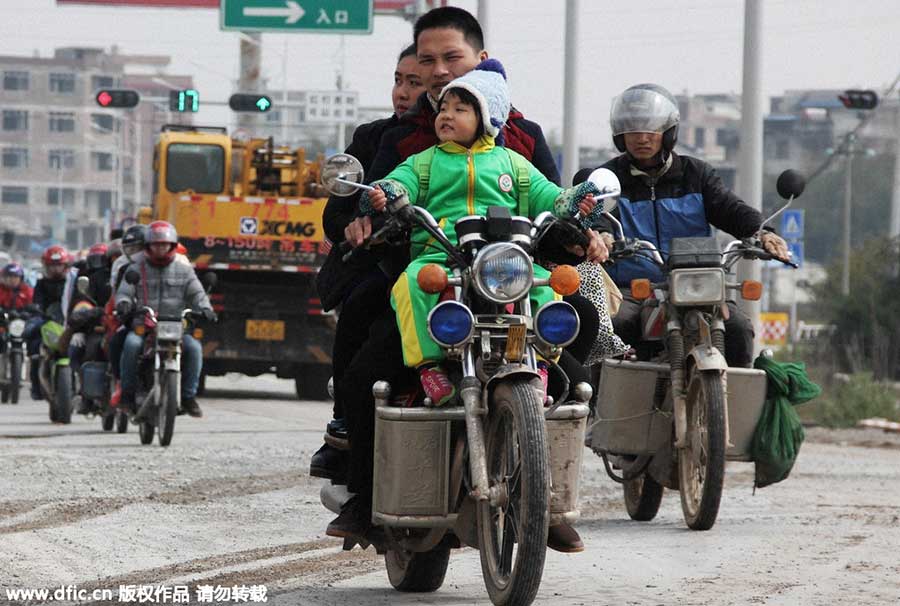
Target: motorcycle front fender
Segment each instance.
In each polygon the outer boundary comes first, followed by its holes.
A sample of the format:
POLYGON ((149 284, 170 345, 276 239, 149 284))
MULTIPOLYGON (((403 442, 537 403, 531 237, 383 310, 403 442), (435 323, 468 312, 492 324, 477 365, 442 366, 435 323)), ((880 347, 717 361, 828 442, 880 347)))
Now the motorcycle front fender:
MULTIPOLYGON (((485 396, 492 392, 493 387, 499 382, 513 376, 521 376, 528 379, 536 378, 540 381, 540 376, 537 371, 524 364, 506 364, 499 368, 497 372, 491 377, 485 385, 484 390, 485 396)), ((488 402, 487 397, 483 401, 488 402)))
POLYGON ((723 354, 713 347, 708 347, 702 344, 696 346, 688 353, 687 358, 692 361, 692 366, 699 370, 727 370, 728 365, 723 354))

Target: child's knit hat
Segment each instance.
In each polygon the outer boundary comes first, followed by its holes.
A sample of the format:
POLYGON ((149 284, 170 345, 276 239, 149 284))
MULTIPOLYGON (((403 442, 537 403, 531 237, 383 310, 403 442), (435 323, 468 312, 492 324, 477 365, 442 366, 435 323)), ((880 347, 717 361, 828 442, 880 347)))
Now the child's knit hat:
POLYGON ((506 80, 506 74, 502 65, 498 60, 489 58, 481 62, 471 71, 447 84, 441 91, 440 98, 442 100, 447 91, 454 88, 461 88, 469 92, 478 99, 485 132, 489 135, 496 138, 499 134, 508 117, 510 110, 509 92, 506 80))

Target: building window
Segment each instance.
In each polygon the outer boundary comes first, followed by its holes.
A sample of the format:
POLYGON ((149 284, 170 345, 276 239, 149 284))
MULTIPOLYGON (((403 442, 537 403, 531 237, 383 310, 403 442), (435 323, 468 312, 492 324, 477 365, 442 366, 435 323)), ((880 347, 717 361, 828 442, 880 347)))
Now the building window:
POLYGON ((98 152, 91 152, 91 165, 93 170, 100 171, 112 171, 114 168, 114 161, 112 153, 98 152))
POLYGON ((266 116, 266 121, 270 123, 275 123, 277 124, 281 122, 281 111, 269 111, 266 116))
POLYGON ((301 109, 297 112, 298 123, 299 122, 305 122, 306 118, 306 114, 305 110, 301 109))
POLYGON ((74 132, 75 128, 75 115, 71 112, 49 112, 49 130, 52 132, 74 132))
POLYGON ((100 132, 111 133, 115 131, 116 124, 113 116, 108 114, 91 114, 91 121, 94 128, 100 132))
POLYGON ((347 104, 350 105, 354 105, 355 103, 355 98, 351 97, 348 97, 347 100, 347 104))
POLYGON ((49 76, 49 86, 50 92, 60 94, 73 94, 75 91, 75 74, 57 73, 51 73, 49 76))
POLYGON ((309 115, 312 116, 317 116, 317 108, 314 107, 309 109, 309 115))
POLYGON ((330 116, 330 110, 327 108, 323 108, 321 112, 321 116, 326 117, 330 116))
POLYGON ((323 95, 322 99, 322 103, 325 105, 330 105, 332 100, 330 96, 325 96, 323 95))
POLYGON ((48 162, 51 169, 57 169, 57 170, 74 168, 75 160, 74 150, 66 149, 49 150, 49 158, 48 162))
POLYGON ((340 117, 342 113, 341 110, 341 109, 336 108, 333 113, 335 117, 340 117))
POLYGON ((316 95, 311 95, 309 99, 310 104, 318 104, 318 96, 316 95))
POLYGON ((23 71, 4 71, 3 86, 4 90, 14 91, 15 90, 29 90, 29 72, 23 71))
POLYGON ((97 216, 102 217, 112 208, 113 196, 113 192, 106 190, 85 190, 85 207, 95 206, 97 210, 97 216))
POLYGON ((112 76, 100 75, 93 75, 91 79, 92 90, 102 89, 107 88, 113 88, 115 85, 114 79, 112 76))
POLYGON ((3 131, 28 131, 28 112, 24 110, 3 110, 3 131))
POLYGON ((27 168, 29 163, 29 156, 27 148, 21 148, 9 147, 2 150, 2 166, 5 168, 11 168, 15 169, 20 168, 27 168))
POLYGON ((342 104, 343 102, 343 97, 339 95, 336 95, 335 98, 335 104, 342 104))
POLYGON ((5 186, 2 190, 2 203, 7 204, 28 204, 28 188, 26 187, 5 186))
POLYGON ((74 207, 75 199, 75 190, 71 188, 47 188, 47 204, 50 206, 59 206, 61 201, 63 208, 70 209, 74 207))
POLYGON ((775 158, 781 160, 788 159, 790 156, 789 152, 790 148, 789 144, 789 140, 785 139, 781 139, 776 141, 775 146, 775 158))
POLYGON ((345 113, 347 117, 353 117, 355 113, 355 111, 351 108, 349 108, 345 110, 345 113))
POLYGON ((701 127, 696 127, 694 135, 694 144, 696 148, 705 148, 705 128, 701 127))

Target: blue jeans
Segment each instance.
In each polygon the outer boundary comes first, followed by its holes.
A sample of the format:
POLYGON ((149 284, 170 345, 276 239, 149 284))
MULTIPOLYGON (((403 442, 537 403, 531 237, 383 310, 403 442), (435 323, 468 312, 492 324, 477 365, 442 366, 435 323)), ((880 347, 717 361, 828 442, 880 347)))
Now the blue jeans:
MULTIPOLYGON (((182 400, 194 398, 198 388, 202 365, 202 349, 200 343, 190 335, 184 334, 182 344, 182 375, 181 394, 182 400)), ((122 352, 120 366, 123 397, 133 398, 135 393, 138 360, 143 348, 144 337, 138 336, 133 332, 129 332, 126 338, 122 352)))

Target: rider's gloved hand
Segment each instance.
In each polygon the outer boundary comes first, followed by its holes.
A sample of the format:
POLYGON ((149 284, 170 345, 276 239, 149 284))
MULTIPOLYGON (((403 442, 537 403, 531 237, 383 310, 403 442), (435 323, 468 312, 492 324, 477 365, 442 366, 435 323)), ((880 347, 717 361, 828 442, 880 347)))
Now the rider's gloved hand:
POLYGON ((129 315, 132 311, 132 302, 124 300, 117 303, 115 309, 117 315, 121 318, 129 315))
POLYGON ((396 199, 406 194, 404 188, 397 183, 389 180, 385 180, 372 184, 377 188, 373 191, 365 191, 360 198, 360 212, 365 215, 373 216, 383 211, 387 203, 396 199))
POLYGON ((570 217, 576 219, 583 229, 587 229, 599 218, 602 205, 597 205, 592 195, 598 195, 602 192, 596 186, 588 180, 578 185, 563 191, 555 202, 555 214, 559 217, 570 217))
POLYGON ((214 323, 218 321, 218 317, 214 310, 210 308, 206 308, 202 310, 202 314, 205 320, 209 322, 214 323))

